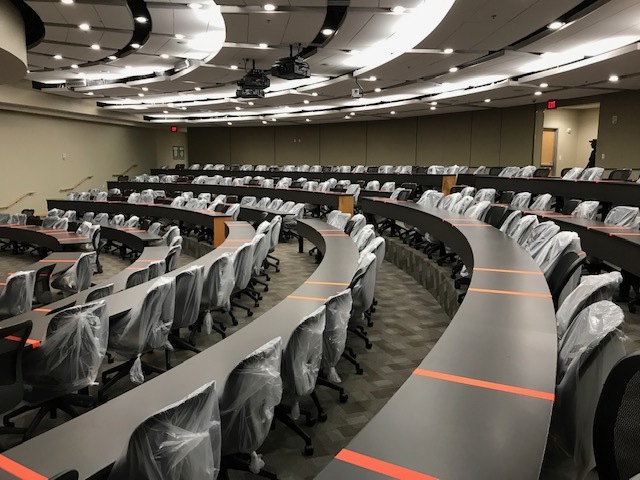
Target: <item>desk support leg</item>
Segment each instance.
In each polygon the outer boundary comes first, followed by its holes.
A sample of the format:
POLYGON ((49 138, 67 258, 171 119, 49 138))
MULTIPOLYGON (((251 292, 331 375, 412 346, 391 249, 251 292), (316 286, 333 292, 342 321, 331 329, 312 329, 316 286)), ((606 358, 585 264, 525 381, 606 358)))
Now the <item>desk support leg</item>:
POLYGON ((232 219, 229 217, 224 217, 215 217, 213 221, 213 243, 214 247, 218 247, 225 241, 226 237, 226 230, 225 221, 232 219))
POLYGON ((299 253, 303 253, 304 251, 304 239, 302 235, 298 235, 299 253))

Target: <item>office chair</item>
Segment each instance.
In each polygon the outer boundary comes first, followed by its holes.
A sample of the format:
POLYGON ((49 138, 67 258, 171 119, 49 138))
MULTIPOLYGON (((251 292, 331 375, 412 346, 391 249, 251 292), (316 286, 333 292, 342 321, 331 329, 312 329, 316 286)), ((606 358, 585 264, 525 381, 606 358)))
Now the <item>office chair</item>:
MULTIPOLYGON (((0 356, 0 407, 0 414, 4 414, 17 406, 22 402, 24 395, 23 364, 23 356, 25 349, 25 344, 28 339, 32 329, 32 323, 30 320, 19 324, 3 327, 0 331, 0 340, 7 345, 0 356)), ((6 425, 0 427, 0 434, 23 434, 27 429, 6 425)))
POLYGON ((634 228, 638 227, 640 209, 638 207, 620 206, 616 206, 610 210, 604 220, 605 225, 622 226, 628 226, 634 228))
MULTIPOLYGON (((173 347, 198 353, 201 352, 185 340, 180 337, 180 329, 191 328, 195 325, 198 319, 203 293, 205 267, 201 265, 197 265, 188 268, 179 273, 175 278, 175 304, 179 307, 175 311, 168 339, 173 347)), ((165 349, 165 357, 167 370, 171 368, 170 355, 171 353, 169 349, 165 349)))
POLYGON ((621 329, 624 321, 624 315, 620 307, 608 301, 600 301, 581 311, 567 332, 566 338, 559 345, 557 386, 549 438, 551 448, 550 452, 563 452, 558 455, 564 462, 555 461, 552 455, 548 464, 551 471, 555 465, 571 478, 585 478, 586 474, 596 466, 593 450, 593 429, 598 400, 605 380, 614 366, 625 354, 621 329))
POLYGON ((560 212, 564 215, 569 215, 573 214, 573 213, 577 207, 583 203, 580 199, 569 199, 564 201, 564 203, 560 212))
POLYGON ((530 165, 518 169, 518 170, 513 176, 517 178, 528 178, 533 177, 537 169, 535 166, 530 165))
POLYGON ((552 221, 546 221, 539 224, 533 228, 530 235, 522 245, 525 250, 535 259, 538 254, 550 240, 556 236, 561 228, 552 221))
POLYGON ((283 218, 282 223, 281 236, 285 241, 293 238, 299 238, 299 235, 297 233, 297 221, 303 218, 304 214, 305 204, 301 203, 297 203, 283 218))
POLYGON ((257 242, 254 249, 252 278, 250 284, 254 289, 257 283, 263 286, 266 293, 269 289, 266 282, 270 281, 270 277, 265 269, 267 257, 271 246, 271 239, 272 235, 270 222, 265 221, 264 220, 256 231, 256 234, 264 233, 264 237, 257 242), (264 276, 266 281, 261 281, 258 277, 264 276))
MULTIPOLYGON (((241 294, 248 286, 251 278, 253 263, 253 253, 254 245, 253 241, 244 244, 233 253, 232 260, 234 266, 235 276, 234 274, 235 284, 232 294, 232 298, 234 297, 239 298, 241 294)), ((233 301, 231 303, 232 307, 237 307, 246 311, 248 316, 252 316, 253 312, 250 308, 233 301)), ((257 303, 255 299, 253 303, 257 303)))
POLYGON ((281 373, 283 388, 283 400, 275 409, 275 418, 291 429, 295 433, 305 441, 304 454, 308 456, 313 455, 314 449, 309 435, 297 425, 296 421, 302 413, 306 418, 308 426, 312 426, 316 421, 310 412, 300 411, 298 399, 307 396, 311 396, 318 411, 318 420, 322 422, 326 421, 327 417, 314 391, 322 358, 323 336, 326 321, 325 316, 326 309, 324 305, 304 318, 292 334, 282 354, 282 362, 281 373))
POLYGON ((150 262, 148 266, 148 273, 149 271, 148 280, 156 278, 166 273, 166 264, 164 259, 154 262, 150 262))
POLYGON ((376 239, 376 234, 373 225, 367 224, 355 235, 352 238, 353 242, 355 243, 358 248, 358 251, 361 252, 375 237, 376 239))
POLYGON ((510 212, 499 228, 500 231, 504 233, 510 237, 512 237, 522 217, 522 212, 518 210, 513 210, 515 211, 510 212))
POLYGON ((484 201, 488 201, 492 203, 495 202, 496 190, 492 188, 484 188, 479 190, 473 195, 474 201, 479 202, 484 201))
MULTIPOLYGON (((377 271, 376 256, 373 253, 362 256, 359 260, 358 268, 350 284, 353 302, 353 306, 350 317, 348 330, 364 341, 366 349, 372 349, 372 344, 368 338, 365 326, 367 323, 367 313, 373 304, 376 279, 377 271)), ((353 350, 350 351, 353 357, 353 350)))
POLYGON ((220 408, 222 431, 222 463, 220 480, 228 480, 228 470, 240 470, 253 473, 266 478, 277 480, 277 475, 263 469, 265 463, 256 451, 263 443, 270 430, 275 408, 282 400, 282 381, 280 376, 282 339, 277 337, 256 350, 240 362, 229 375, 220 402, 220 408))
POLYGON ((31 311, 34 294, 34 290, 36 279, 35 271, 20 271, 9 275, 6 281, 6 285, 0 295, 0 320, 8 318, 31 311))
POLYGON ((534 229, 539 225, 539 221, 537 215, 524 215, 519 221, 517 226, 513 229, 513 233, 509 236, 512 238, 521 246, 525 244, 531 236, 534 229))
POLYGON ((513 191, 502 191, 498 199, 497 203, 504 205, 510 205, 512 201, 515 194, 515 192, 513 191))
POLYGON ((592 167, 584 169, 579 178, 579 180, 584 181, 596 181, 601 179, 604 172, 604 168, 600 167, 592 167))
POLYGON ((70 218, 63 217, 59 219, 51 226, 52 229, 59 230, 63 230, 63 231, 68 229, 69 219, 70 218))
POLYGON ((563 169, 561 175, 562 179, 567 180, 578 180, 582 174, 585 169, 581 167, 574 167, 567 169, 563 169))
POLYGON ((82 254, 78 261, 52 281, 51 286, 68 294, 74 294, 84 290, 90 287, 93 274, 92 264, 96 254, 95 252, 88 252, 82 254))
POLYGON ((267 263, 266 267, 270 266, 274 267, 275 271, 278 272, 280 271, 279 265, 281 261, 276 257, 272 255, 275 251, 279 242, 282 224, 282 216, 277 215, 272 218, 271 223, 271 228, 270 245, 269 250, 266 261, 267 263))
POLYGON ((225 253, 213 262, 203 282, 203 292, 201 298, 200 313, 195 325, 192 329, 189 338, 190 345, 195 346, 195 335, 204 326, 206 334, 210 334, 211 330, 216 330, 224 339, 226 336, 226 326, 221 322, 216 322, 213 320, 212 313, 217 311, 229 314, 233 325, 237 326, 238 322, 232 312, 230 298, 235 285, 235 271, 231 253, 225 253))
POLYGON ((79 415, 73 406, 86 407, 95 407, 95 400, 87 393, 79 393, 94 384, 107 348, 109 325, 109 318, 105 300, 90 303, 65 309, 55 314, 49 323, 45 340, 40 347, 25 351, 23 361, 24 382, 28 386, 25 390, 25 405, 4 416, 4 424, 13 426, 13 418, 33 410, 38 411, 24 433, 23 441, 31 438, 35 433, 41 421, 48 415, 54 416, 59 409, 74 418, 79 415))
POLYGON ((611 171, 608 177, 608 180, 626 181, 629 179, 632 172, 632 169, 616 169, 611 171))
POLYGON ((616 291, 622 280, 622 276, 619 272, 616 271, 604 274, 584 276, 577 287, 572 291, 560 305, 556 313, 556 319, 558 330, 558 338, 561 339, 565 336, 574 320, 580 311, 594 303, 604 300, 611 301, 616 291))
POLYGON ((510 203, 510 207, 522 210, 528 210, 531 199, 531 192, 520 192, 515 194, 513 198, 510 203))
POLYGON ((178 265, 179 258, 181 253, 182 247, 181 245, 175 245, 170 248, 168 253, 165 258, 166 268, 167 273, 172 271, 176 269, 178 265))
POLYGON ((98 393, 99 399, 103 402, 107 400, 106 393, 116 382, 128 375, 133 383, 143 383, 145 373, 164 373, 163 369, 151 365, 141 360, 141 356, 156 349, 165 348, 168 341, 169 331, 173 322, 175 307, 175 278, 159 277, 153 284, 139 303, 120 317, 111 321, 109 332, 109 349, 124 356, 127 361, 102 373, 102 385, 98 393))
POLYGON ((247 207, 256 205, 257 201, 257 198, 253 196, 246 196, 242 198, 240 202, 241 207, 247 207))
POLYGON ((515 177, 520 170, 520 167, 514 166, 509 166, 502 168, 502 169, 498 175, 500 177, 515 177))
POLYGON ((86 302, 92 302, 108 296, 112 295, 114 290, 114 283, 109 283, 111 284, 104 285, 94 289, 88 294, 86 298, 86 302))
POLYGON ((610 372, 603 386, 595 413, 593 436, 593 445, 595 460, 599 477, 614 480, 624 480, 632 478, 640 471, 640 459, 637 454, 637 446, 640 441, 636 419, 638 415, 638 383, 640 367, 640 354, 636 352, 621 359, 610 372))
MULTIPOLYGON (((572 252, 579 254, 582 252, 580 238, 576 232, 564 231, 558 233, 549 240, 533 257, 533 258, 544 274, 546 279, 549 278, 558 262, 563 255, 572 252)), ((576 272, 568 288, 571 290, 577 286, 580 276, 580 272, 576 272)))
POLYGON ((136 270, 128 276, 127 281, 126 279, 125 289, 131 288, 146 282, 149 280, 149 271, 148 267, 142 267, 136 270))
POLYGON ((542 167, 540 168, 536 168, 535 172, 533 173, 533 177, 541 178, 545 178, 549 176, 551 169, 546 167, 542 167))
MULTIPOLYGON (((249 261, 250 265, 249 270, 249 279, 243 289, 238 292, 238 299, 243 294, 247 296, 253 300, 255 307, 259 307, 259 301, 263 299, 261 295, 254 287, 255 283, 253 278, 255 266, 257 260, 257 256, 265 253, 265 249, 268 244, 264 243, 268 241, 267 236, 263 233, 256 232, 256 234, 251 241, 251 255, 249 261), (261 247, 262 251, 257 252, 261 247)), ((240 280, 244 282, 244 279, 240 280)))
POLYGON ((572 170, 572 167, 566 167, 561 170, 560 177, 563 178, 566 174, 572 170))
POLYGON ((586 201, 578 203, 570 213, 577 218, 595 219, 600 205, 598 201, 586 201))
POLYGON ((561 304, 560 298, 563 291, 570 280, 576 272, 579 272, 586 259, 586 255, 582 252, 578 253, 572 251, 563 253, 547 277, 547 281, 553 300, 556 312, 561 304))
POLYGON ((60 216, 51 216, 47 215, 43 220, 41 225, 43 228, 52 229, 55 224, 60 220, 60 216))

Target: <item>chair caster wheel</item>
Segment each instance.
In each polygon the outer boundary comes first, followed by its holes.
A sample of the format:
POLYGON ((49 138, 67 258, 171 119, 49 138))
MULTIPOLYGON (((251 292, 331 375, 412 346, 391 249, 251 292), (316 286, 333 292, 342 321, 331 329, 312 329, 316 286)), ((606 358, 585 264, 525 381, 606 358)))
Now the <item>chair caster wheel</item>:
POLYGON ((357 375, 363 375, 363 371, 364 372, 362 368, 357 368, 356 371, 357 375))
POLYGON ((310 416, 306 418, 306 423, 305 421, 306 426, 311 427, 313 427, 317 422, 316 418, 312 416, 310 416))
POLYGON ((326 413, 324 412, 322 412, 318 414, 318 421, 321 423, 323 423, 327 421, 328 417, 326 413))
POLYGON ((368 342, 365 346, 367 350, 373 349, 372 348, 373 344, 370 342, 368 342))
POLYGON ((254 307, 257 308, 259 307, 259 302, 254 302, 254 307))
POLYGON ((630 304, 628 307, 630 313, 635 314, 637 310, 636 306, 630 304))
POLYGON ((267 286, 265 286, 263 291, 266 292, 270 291, 269 290, 269 287, 267 286))
POLYGON ((251 311, 247 312, 247 316, 251 317, 252 315, 253 317, 253 313, 254 312, 251 311))
POLYGON ((347 402, 349 398, 348 394, 344 393, 341 393, 339 396, 339 400, 341 403, 345 403, 347 402))
POLYGON ((224 339, 225 339, 227 335, 226 334, 224 331, 222 332, 221 333, 221 338, 224 339))
POLYGON ((314 453, 314 447, 311 445, 306 445, 304 449, 304 455, 307 456, 312 456, 314 453))

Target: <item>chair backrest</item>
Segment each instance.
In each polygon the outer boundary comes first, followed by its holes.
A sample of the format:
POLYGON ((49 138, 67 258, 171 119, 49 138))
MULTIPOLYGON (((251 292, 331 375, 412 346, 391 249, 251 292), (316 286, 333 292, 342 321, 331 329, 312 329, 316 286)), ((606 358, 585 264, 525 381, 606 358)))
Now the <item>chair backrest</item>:
POLYGON ((435 207, 443 196, 443 194, 434 190, 428 190, 422 194, 420 198, 416 203, 423 206, 428 207, 435 207))
POLYGON ((253 243, 249 242, 239 247, 233 254, 233 260, 235 275, 235 290, 242 290, 246 288, 251 278, 253 265, 253 243))
POLYGON ((534 202, 530 205, 529 209, 535 211, 547 211, 551 209, 551 205, 553 198, 551 194, 545 193, 546 194, 539 195, 534 202))
POLYGON ((379 191, 380 189, 380 182, 376 180, 373 180, 368 182, 365 188, 365 190, 372 191, 379 191))
POLYGON ((485 188, 478 190, 474 197, 475 202, 488 201, 492 203, 495 202, 496 190, 493 188, 485 188))
POLYGON ((631 175, 632 171, 631 169, 616 169, 611 171, 608 177, 609 180, 627 181, 631 175))
POLYGON ((563 168, 561 175, 563 180, 577 180, 583 172, 584 168, 580 167, 574 167, 567 170, 563 168))
POLYGON ((269 253, 270 241, 270 233, 259 233, 258 231, 252 240, 252 275, 259 275, 262 269, 263 263, 269 253))
POLYGON ((201 300, 201 304, 204 310, 211 310, 218 308, 228 312, 230 305, 230 297, 235 285, 235 272, 231 253, 225 253, 218 257, 210 267, 203 284, 203 292, 201 300))
POLYGON ((357 271, 351 282, 350 287, 352 291, 353 307, 351 317, 352 321, 357 322, 361 321, 364 314, 371 306, 373 302, 377 271, 376 257, 373 253, 360 257, 357 271))
POLYGON ((271 201, 272 200, 268 197, 263 197, 257 202, 256 207, 259 208, 267 208, 267 207, 271 201))
POLYGON ((550 270, 550 274, 547 276, 547 280, 554 304, 555 311, 557 310, 561 302, 561 296, 565 288, 574 275, 579 273, 579 269, 586 260, 586 253, 570 251, 562 254, 554 267, 550 270))
POLYGON ((514 175, 516 177, 522 177, 524 178, 529 177, 533 177, 537 169, 537 167, 531 165, 520 168, 514 175))
POLYGON ((114 283, 108 284, 94 289, 86 296, 86 302, 92 302, 108 296, 113 294, 114 288, 114 283))
POLYGON ((52 299, 52 294, 50 288, 50 278, 56 266, 54 263, 50 265, 47 265, 37 270, 35 276, 34 293, 35 301, 40 304, 50 303, 52 299))
POLYGON ((69 221, 69 219, 64 217, 56 221, 51 228, 53 229, 60 230, 67 230, 69 221))
POLYGON ((515 166, 510 166, 502 168, 502 169, 498 175, 498 176, 503 177, 512 177, 516 175, 520 169, 519 167, 515 166))
POLYGON ((166 263, 164 259, 149 263, 148 268, 149 273, 148 280, 156 278, 166 273, 166 263))
POLYGON ((533 176, 534 177, 548 177, 552 169, 544 167, 542 168, 537 168, 534 173, 533 176))
POLYGON ((6 326, 0 329, 0 339, 6 344, 0 357, 0 414, 10 411, 22 401, 24 393, 24 388, 22 368, 23 362, 23 353, 25 349, 25 344, 28 339, 32 329, 32 321, 26 321, 15 325, 6 326))
POLYGON ((184 197, 180 196, 177 197, 172 200, 172 201, 170 206, 176 208, 182 208, 185 204, 186 203, 186 199, 184 197))
POLYGON ((147 282, 149 278, 149 271, 148 266, 137 270, 130 274, 127 279, 125 288, 127 289, 141 284, 147 282))
POLYGON ((324 305, 303 319, 293 332, 282 355, 282 364, 281 371, 284 393, 295 397, 307 396, 314 390, 322 359, 323 339, 323 333, 326 321, 326 309, 324 305))
POLYGON ((522 245, 531 256, 535 258, 538 254, 552 238, 556 236, 560 230, 560 227, 552 221, 546 221, 539 224, 533 228, 530 235, 522 245))
POLYGON ((476 203, 477 204, 472 204, 463 212, 466 217, 482 220, 487 210, 491 205, 491 201, 486 200, 476 203))
POLYGON ((509 236, 509 237, 513 237, 514 232, 517 227, 522 216, 522 211, 516 210, 510 213, 499 228, 501 232, 502 232, 509 236))
POLYGON ((393 192, 395 189, 395 182, 385 182, 380 189, 380 191, 385 192, 393 192))
POLYGON ((174 238, 180 235, 180 231, 179 227, 174 225, 174 226, 169 227, 169 228, 163 236, 163 240, 165 241, 167 246, 170 246, 171 243, 174 238))
POLYGON ((510 207, 524 210, 528 209, 530 203, 531 197, 531 192, 520 192, 515 194, 510 203, 510 207))
POLYGON ((240 203, 241 207, 246 206, 254 206, 257 202, 257 200, 255 196, 246 196, 241 199, 240 203))
POLYGON ((139 303, 122 317, 111 323, 109 334, 109 348, 128 357, 140 354, 150 350, 164 346, 168 340, 168 335, 173 322, 175 307, 175 279, 164 276, 155 280, 139 303))
POLYGON ((537 216, 533 215, 524 215, 519 221, 517 227, 513 230, 513 234, 511 236, 519 245, 523 246, 527 242, 531 235, 534 228, 538 226, 539 222, 537 216))
POLYGON ((92 229, 92 225, 91 223, 87 221, 83 221, 77 228, 75 233, 80 236, 90 237, 91 227, 92 229))
POLYGON ((509 205, 513 199, 515 192, 513 191, 502 191, 499 198, 498 199, 498 203, 502 204, 509 205))
POLYGON ((491 205, 486 213, 484 221, 489 224, 499 229, 508 214, 508 207, 503 205, 491 205))
POLYGON ((640 431, 637 420, 640 415, 640 352, 636 352, 621 359, 610 372, 603 386, 595 414, 593 434, 593 447, 599 478, 614 480, 625 480, 633 478, 640 472, 640 458, 637 447, 640 443, 640 431))
POLYGON ((133 215, 124 223, 124 227, 131 228, 136 228, 139 226, 140 220, 138 216, 133 215))
POLYGON ((330 370, 328 377, 330 381, 335 381, 335 367, 344 351, 346 342, 349 319, 353 303, 350 289, 349 288, 327 299, 325 304, 326 310, 325 316, 326 320, 323 335, 322 368, 330 370))
POLYGON ((566 298, 560 305, 556 314, 556 318, 559 338, 563 338, 566 333, 579 312, 590 305, 602 300, 612 300, 614 294, 622 281, 622 276, 619 272, 615 271, 609 273, 597 275, 584 276, 579 284, 566 298))
POLYGON ((269 249, 269 253, 274 252, 279 242, 280 235, 282 224, 282 216, 277 215, 272 218, 270 228, 270 236, 269 249))
POLYGON ((282 342, 281 338, 277 337, 256 350, 240 362, 228 376, 224 391, 220 403, 220 408, 222 428, 222 454, 249 453, 253 452, 261 446, 270 430, 275 408, 280 402, 282 397, 282 381, 280 375, 282 342))
POLYGON ((52 229, 56 223, 60 220, 60 217, 56 216, 47 216, 43 219, 42 223, 42 227, 45 228, 52 229))
POLYGON ((347 222, 347 226, 345 228, 345 232, 349 234, 353 239, 357 233, 366 225, 366 219, 364 215, 360 214, 356 214, 347 222), (351 226, 349 229, 349 224, 351 226))
POLYGON ((55 314, 49 323, 45 339, 40 347, 26 355, 24 359, 24 382, 32 386, 63 393, 72 393, 89 386, 95 382, 102 361, 106 353, 109 334, 109 316, 105 300, 98 301, 64 309, 55 314))
MULTIPOLYGON (((547 279, 548 279, 562 255, 569 252, 573 252, 579 254, 582 250, 580 239, 577 233, 568 231, 558 233, 549 240, 533 257, 547 279)), ((579 278, 576 278, 574 288, 577 284, 579 278)))
POLYGON ((452 193, 441 198, 437 206, 437 208, 450 211, 460 200, 462 197, 458 191, 457 193, 452 193))
POLYGON ((628 226, 636 229, 638 222, 638 218, 640 209, 638 207, 618 206, 611 209, 604 220, 604 223, 608 225, 621 226, 628 226))
POLYGON ((580 175, 579 179, 583 181, 595 181, 601 179, 604 172, 604 168, 600 167, 593 167, 589 168, 586 168, 580 175))
POLYGON ((176 285, 175 290, 175 302, 178 307, 175 311, 173 320, 172 329, 186 328, 194 324, 197 320, 202 299, 204 281, 205 267, 201 265, 194 265, 182 271, 176 276, 175 281, 176 285))
POLYGON ((171 246, 167 255, 165 258, 166 272, 170 272, 176 269, 178 265, 179 258, 181 253, 182 247, 181 245, 175 245, 171 246))
POLYGON ((362 250, 359 255, 359 259, 361 259, 368 254, 373 253, 376 257, 376 271, 379 272, 385 257, 386 249, 386 242, 384 238, 385 237, 377 236, 366 245, 362 250))
POLYGON ((355 235, 352 238, 357 247, 360 252, 376 237, 375 231, 373 225, 367 224, 355 235))
POLYGON ((0 319, 7 318, 25 313, 31 310, 34 294, 35 278, 35 271, 19 271, 8 275, 4 289, 0 295, 0 319))
POLYGON ((583 201, 578 204, 573 210, 571 214, 578 218, 595 219, 600 205, 598 201, 583 201))
POLYGON ((472 204, 474 200, 473 197, 469 196, 462 196, 452 209, 451 211, 455 213, 461 214, 465 212, 468 207, 472 204))

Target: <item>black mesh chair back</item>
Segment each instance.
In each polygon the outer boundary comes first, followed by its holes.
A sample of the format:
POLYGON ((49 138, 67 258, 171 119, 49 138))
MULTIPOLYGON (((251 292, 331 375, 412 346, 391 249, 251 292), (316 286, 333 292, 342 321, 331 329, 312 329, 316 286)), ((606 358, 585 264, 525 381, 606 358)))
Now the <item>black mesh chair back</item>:
POLYGON ((253 179, 248 182, 248 185, 253 186, 259 186, 261 181, 257 179, 253 179))
POLYGON ((461 192, 464 187, 465 189, 465 186, 463 185, 453 185, 450 189, 449 195, 450 194, 457 193, 461 192))
POLYGON ((400 184, 399 188, 402 188, 410 190, 408 198, 413 198, 416 192, 417 188, 417 183, 411 182, 405 182, 401 184, 400 184))
POLYGON ((573 167, 566 167, 568 168, 564 168, 561 170, 560 177, 564 177, 566 173, 568 173, 571 169, 573 167))
POLYGON ((352 221, 354 220, 349 220, 346 224, 344 228, 344 232, 349 235, 350 235, 352 230, 353 230, 355 223, 352 221))
POLYGON ((426 166, 417 166, 416 168, 415 166, 414 173, 417 174, 426 174, 428 169, 428 167, 426 166))
POLYGON ((593 436, 594 452, 599 478, 610 480, 627 480, 640 473, 640 452, 638 448, 640 444, 640 424, 638 420, 640 416, 640 353, 637 352, 620 360, 611 371, 603 387, 595 414, 593 436))
POLYGON ((500 196, 497 203, 506 204, 510 204, 516 192, 512 191, 503 191, 500 196))
POLYGON ((241 166, 238 164, 231 164, 229 170, 232 171, 239 171, 241 166))
POLYGON ((2 352, 0 355, 0 413, 4 413, 10 411, 22 401, 24 392, 24 388, 22 372, 22 357, 26 342, 32 329, 32 321, 27 321, 19 324, 5 327, 0 330, 0 341, 3 345, 2 352))
POLYGON ((500 227, 508 215, 509 211, 507 206, 499 205, 492 205, 487 211, 484 221, 489 224, 497 228, 501 228, 500 227))
POLYGON ((366 173, 378 173, 378 167, 376 166, 368 166, 366 170, 366 173))
POLYGON ((534 173, 533 176, 534 177, 541 177, 545 178, 549 176, 551 170, 552 169, 544 167, 546 168, 537 168, 534 173))
POLYGON ((181 170, 185 169, 185 164, 183 163, 179 163, 181 164, 176 164, 175 167, 176 170, 181 170))
POLYGON ((488 175, 492 176, 496 176, 500 174, 502 171, 504 167, 499 167, 489 167, 489 171, 488 175))
POLYGON ((304 183, 297 181, 293 181, 289 187, 289 188, 294 189, 301 189, 303 184, 304 183))
POLYGON ((547 281, 548 283, 553 300, 555 309, 557 310, 559 305, 559 299, 563 289, 567 284, 569 280, 577 269, 582 266, 586 260, 586 253, 567 252, 561 256, 551 273, 547 281))
POLYGON ((632 171, 631 169, 616 169, 612 171, 611 171, 608 177, 609 180, 627 181, 631 175, 632 171))
POLYGON ((572 213, 582 201, 579 199, 570 199, 565 201, 563 206, 562 209, 562 214, 568 215, 572 214, 572 213))
POLYGON ((226 202, 224 203, 233 204, 238 203, 238 196, 236 195, 228 195, 226 198, 226 202))
POLYGON ((346 192, 346 188, 340 185, 336 185, 335 187, 331 188, 331 191, 334 192, 346 192))
POLYGON ((36 276, 34 288, 34 293, 35 299, 38 304, 46 304, 52 302, 52 294, 50 288, 50 278, 55 267, 55 264, 51 264, 43 267, 36 271, 36 276))

